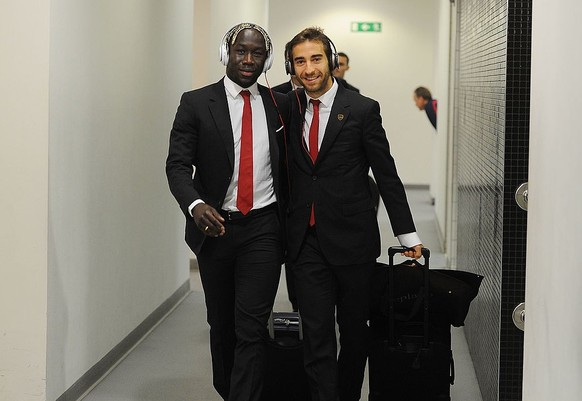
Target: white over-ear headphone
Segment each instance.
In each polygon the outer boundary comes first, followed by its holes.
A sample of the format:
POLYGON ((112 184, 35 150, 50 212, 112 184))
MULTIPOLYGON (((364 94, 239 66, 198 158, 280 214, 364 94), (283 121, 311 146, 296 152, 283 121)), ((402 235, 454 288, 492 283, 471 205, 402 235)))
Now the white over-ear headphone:
POLYGON ((266 73, 271 68, 273 61, 273 51, 271 39, 265 30, 258 25, 251 23, 241 23, 230 29, 224 36, 219 49, 220 61, 223 65, 227 66, 229 59, 229 47, 234 41, 240 32, 245 29, 253 29, 259 32, 264 37, 267 54, 262 73, 266 73))

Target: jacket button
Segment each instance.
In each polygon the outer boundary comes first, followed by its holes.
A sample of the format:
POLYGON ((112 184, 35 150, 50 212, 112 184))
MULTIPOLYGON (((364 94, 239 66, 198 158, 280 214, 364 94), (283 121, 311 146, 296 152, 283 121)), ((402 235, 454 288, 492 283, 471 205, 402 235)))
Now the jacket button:
POLYGON ((317 180, 317 176, 313 175, 315 176, 312 176, 312 180, 314 181, 317 180))

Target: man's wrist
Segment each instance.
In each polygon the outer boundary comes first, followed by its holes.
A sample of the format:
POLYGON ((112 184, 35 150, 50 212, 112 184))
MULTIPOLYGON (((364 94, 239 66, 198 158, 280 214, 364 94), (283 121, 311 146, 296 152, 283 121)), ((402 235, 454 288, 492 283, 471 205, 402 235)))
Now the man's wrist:
POLYGON ((194 207, 198 205, 198 204, 205 203, 202 199, 198 199, 193 202, 192 202, 188 208, 188 211, 191 217, 193 217, 193 211, 194 207))
POLYGON ((401 245, 410 248, 422 244, 422 242, 416 232, 411 232, 413 233, 409 233, 398 235, 397 237, 401 245))

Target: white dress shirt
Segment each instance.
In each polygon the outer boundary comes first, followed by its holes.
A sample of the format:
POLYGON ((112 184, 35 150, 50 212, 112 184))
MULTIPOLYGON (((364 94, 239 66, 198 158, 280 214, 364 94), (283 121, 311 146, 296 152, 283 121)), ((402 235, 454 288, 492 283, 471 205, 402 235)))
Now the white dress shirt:
POLYGON ((318 99, 312 98, 306 93, 307 103, 304 121, 304 127, 303 134, 304 140, 307 145, 309 152, 309 136, 310 128, 313 116, 313 106, 310 101, 312 99, 320 101, 319 108, 319 119, 318 142, 318 151, 321 147, 321 144, 323 140, 327 124, 331 113, 331 109, 338 89, 338 83, 334 80, 331 88, 318 99))
MULTIPOLYGON (((253 145, 253 209, 258 209, 266 206, 276 201, 276 196, 274 190, 270 156, 269 137, 265 110, 263 102, 256 82, 248 88, 243 88, 225 76, 224 83, 232 129, 234 145, 234 167, 231 181, 227 190, 222 209, 229 211, 238 211, 236 203, 238 188, 243 106, 244 102, 240 92, 247 89, 251 94, 253 145)), ((204 200, 198 199, 189 206, 189 211, 192 216, 192 209, 204 200)))

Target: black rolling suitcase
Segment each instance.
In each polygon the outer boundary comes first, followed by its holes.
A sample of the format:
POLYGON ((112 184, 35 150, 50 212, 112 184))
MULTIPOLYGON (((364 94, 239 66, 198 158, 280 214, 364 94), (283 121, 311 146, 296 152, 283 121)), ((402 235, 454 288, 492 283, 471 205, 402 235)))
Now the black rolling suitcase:
POLYGON ((268 325, 269 337, 267 351, 267 365, 263 391, 261 401, 310 401, 311 399, 303 363, 303 336, 300 315, 296 312, 272 312, 268 325))
POLYGON ((388 309, 384 314, 372 312, 370 320, 372 339, 369 358, 369 401, 450 401, 450 386, 454 381, 454 369, 451 346, 450 325, 448 320, 430 316, 429 293, 429 266, 430 250, 423 248, 424 265, 420 265, 423 271, 422 285, 416 296, 404 296, 412 299, 395 298, 395 286, 399 286, 394 277, 394 254, 403 252, 403 247, 390 247, 389 252, 388 281, 388 309), (411 310, 404 310, 398 307, 405 303, 411 310))

